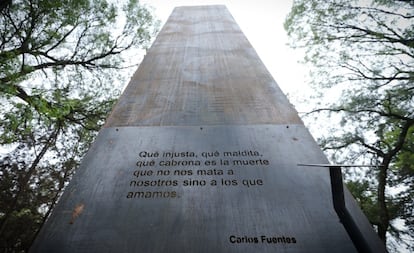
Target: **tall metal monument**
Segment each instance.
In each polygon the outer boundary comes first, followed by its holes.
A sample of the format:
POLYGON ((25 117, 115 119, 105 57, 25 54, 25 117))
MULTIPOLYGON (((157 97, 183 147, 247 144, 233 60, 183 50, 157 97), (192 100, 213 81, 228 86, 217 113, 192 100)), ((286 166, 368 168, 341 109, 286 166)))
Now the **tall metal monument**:
POLYGON ((331 180, 335 167, 326 168, 327 160, 253 49, 230 14, 224 6, 176 7, 112 112, 97 138, 32 247, 30 252, 252 252, 356 252, 360 251, 385 252, 384 247, 346 189, 344 200, 334 207, 333 193, 341 199, 342 183, 339 179, 339 195, 333 191, 338 184, 331 180), (322 164, 312 167, 297 164, 322 164), (347 216, 343 216, 341 212, 345 209, 347 216), (351 220, 351 230, 346 224, 351 220))

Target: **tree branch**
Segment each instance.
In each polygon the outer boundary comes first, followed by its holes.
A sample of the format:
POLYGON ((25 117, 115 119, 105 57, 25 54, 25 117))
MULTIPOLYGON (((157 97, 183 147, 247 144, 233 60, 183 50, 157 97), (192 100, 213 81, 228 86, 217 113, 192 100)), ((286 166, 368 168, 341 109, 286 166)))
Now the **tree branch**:
POLYGON ((330 112, 346 112, 355 114, 360 113, 374 113, 379 115, 380 116, 394 118, 396 119, 408 121, 413 120, 411 118, 397 114, 390 112, 381 111, 372 109, 368 109, 352 110, 344 108, 319 108, 321 109, 316 109, 309 112, 304 115, 306 116, 315 113, 327 111, 330 112))

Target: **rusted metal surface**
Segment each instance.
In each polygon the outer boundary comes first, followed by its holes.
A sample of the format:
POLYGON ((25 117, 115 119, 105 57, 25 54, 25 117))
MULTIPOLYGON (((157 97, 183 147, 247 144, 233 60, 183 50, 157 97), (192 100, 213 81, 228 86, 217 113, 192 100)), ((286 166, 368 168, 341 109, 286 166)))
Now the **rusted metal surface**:
POLYGON ((145 58, 139 67, 106 123, 106 127, 121 126, 157 126, 180 125, 270 124, 301 123, 297 113, 281 91, 236 23, 233 18, 224 6, 202 6, 200 7, 184 7, 176 8, 161 31, 145 58))

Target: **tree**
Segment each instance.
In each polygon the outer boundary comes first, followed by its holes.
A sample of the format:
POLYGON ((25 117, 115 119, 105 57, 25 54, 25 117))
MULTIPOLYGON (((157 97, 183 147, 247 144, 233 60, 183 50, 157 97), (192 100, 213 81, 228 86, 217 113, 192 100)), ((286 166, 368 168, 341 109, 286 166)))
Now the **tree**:
POLYGON ((149 9, 133 0, 126 1, 121 5, 102 0, 66 0, 58 1, 36 0, 1 1, 0 8, 0 102, 1 106, 0 121, 0 252, 18 252, 27 251, 34 237, 59 198, 61 193, 102 124, 113 104, 119 91, 123 73, 126 66, 131 60, 127 58, 125 53, 145 49, 158 28, 158 24, 149 9))
POLYGON ((390 239, 387 246, 391 249, 395 246, 393 240, 401 241, 408 236, 414 237, 413 207, 414 185, 413 147, 414 133, 414 1, 369 0, 365 1, 333 0, 326 1, 316 0, 296 0, 285 22, 285 27, 290 37, 292 46, 305 49, 306 54, 305 61, 313 66, 311 71, 312 84, 319 93, 314 97, 318 100, 311 115, 331 117, 330 126, 319 140, 323 148, 335 162, 350 163, 363 162, 379 166, 374 169, 362 172, 348 174, 349 187, 374 226, 380 238, 385 242, 390 239))

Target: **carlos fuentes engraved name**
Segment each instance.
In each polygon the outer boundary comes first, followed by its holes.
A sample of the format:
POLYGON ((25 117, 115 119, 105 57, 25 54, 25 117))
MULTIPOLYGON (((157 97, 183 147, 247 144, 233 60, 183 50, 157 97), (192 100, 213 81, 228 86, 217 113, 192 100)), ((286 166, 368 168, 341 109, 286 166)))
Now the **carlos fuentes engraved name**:
POLYGON ((259 236, 240 236, 233 235, 229 236, 229 242, 235 244, 245 244, 243 243, 251 244, 249 243, 256 244, 260 243, 275 244, 296 244, 297 242, 296 238, 295 237, 287 236, 267 236, 263 235, 259 236))

